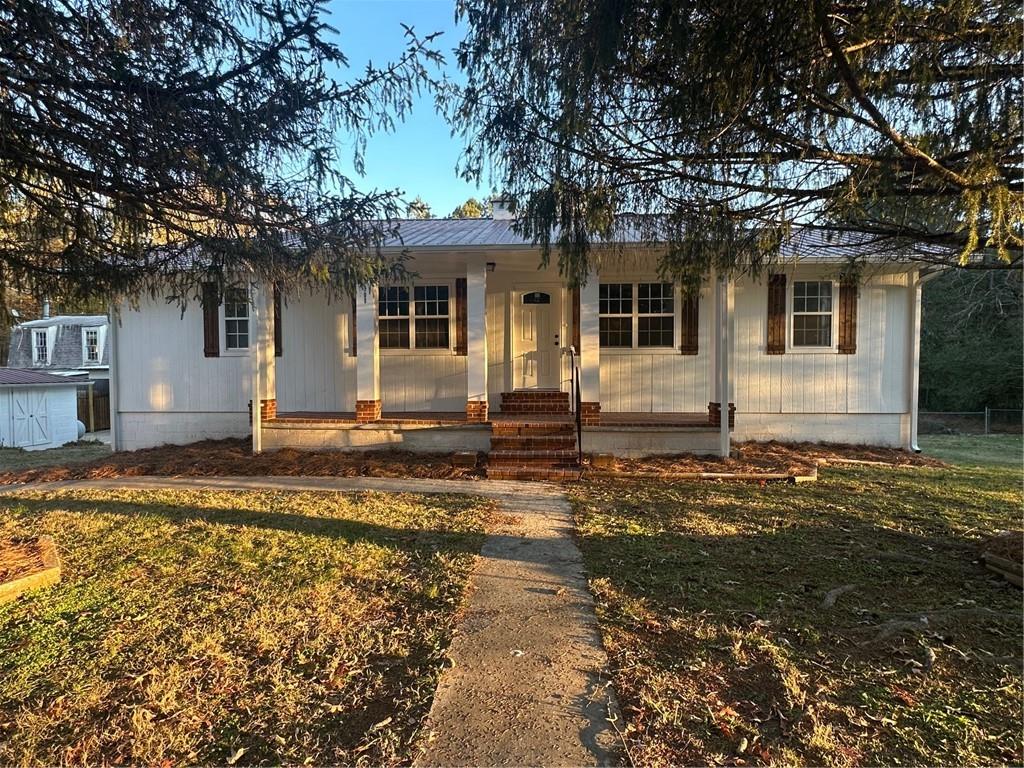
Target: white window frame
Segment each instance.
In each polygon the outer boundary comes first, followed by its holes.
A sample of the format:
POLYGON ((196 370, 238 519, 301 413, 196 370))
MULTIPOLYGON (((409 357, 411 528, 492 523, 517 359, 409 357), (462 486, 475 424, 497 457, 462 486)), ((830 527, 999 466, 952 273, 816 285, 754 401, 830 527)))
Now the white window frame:
MULTIPOLYGON (((631 277, 609 275, 600 280, 600 284, 631 284, 633 293, 631 328, 631 347, 600 347, 601 354, 625 354, 666 355, 679 354, 679 346, 681 338, 681 308, 682 290, 680 286, 655 276, 631 277), (671 312, 673 345, 639 347, 639 317, 669 317, 668 313, 639 313, 639 285, 667 282, 672 288, 673 312, 671 312)), ((627 317, 627 315, 602 315, 599 310, 599 317, 627 317)))
MULTIPOLYGON (((455 280, 447 278, 442 279, 423 279, 407 285, 382 285, 381 288, 404 287, 408 288, 409 294, 409 314, 405 316, 382 316, 377 307, 377 322, 384 320, 407 320, 409 329, 409 348, 391 348, 379 347, 380 355, 437 355, 454 354, 456 340, 455 307, 455 280), (416 326, 415 287, 445 286, 448 290, 448 347, 428 347, 420 348, 416 347, 416 326)), ((442 316, 428 315, 427 318, 437 319, 442 316)))
POLYGON ((82 328, 82 360, 84 366, 93 366, 100 365, 102 360, 103 346, 103 340, 100 326, 82 328), (88 354, 89 345, 88 340, 89 333, 94 333, 96 336, 96 358, 93 360, 89 359, 88 354))
POLYGON ((226 288, 220 302, 218 316, 221 353, 224 356, 245 356, 249 354, 253 340, 252 309, 252 299, 251 292, 248 286, 235 285, 226 288), (227 316, 226 311, 228 292, 232 290, 242 291, 245 295, 248 308, 246 317, 247 327, 247 345, 243 347, 228 347, 227 321, 242 319, 234 316, 227 316))
POLYGON ((787 282, 786 343, 786 349, 788 353, 803 354, 818 354, 834 352, 838 353, 838 336, 839 326, 838 297, 839 285, 838 281, 828 278, 811 276, 797 276, 787 282), (831 321, 830 346, 797 346, 793 344, 794 324, 794 315, 799 314, 827 314, 825 313, 796 313, 794 300, 796 284, 806 282, 829 283, 831 287, 832 300, 831 305, 831 321))
POLYGON ((598 308, 599 338, 599 346, 602 354, 631 351, 636 348, 637 340, 637 307, 638 303, 637 290, 637 284, 625 279, 610 279, 599 282, 599 304, 598 308), (628 314, 619 313, 605 314, 600 312, 600 285, 631 285, 630 307, 632 311, 628 314), (604 318, 614 318, 618 319, 630 317, 630 346, 606 346, 600 345, 600 320, 604 318))
POLYGON ((44 366, 50 364, 51 353, 50 334, 49 329, 33 329, 31 338, 32 344, 32 357, 33 365, 44 366), (42 349, 44 350, 45 357, 41 358, 39 354, 40 347, 38 339, 41 335, 43 339, 42 349))

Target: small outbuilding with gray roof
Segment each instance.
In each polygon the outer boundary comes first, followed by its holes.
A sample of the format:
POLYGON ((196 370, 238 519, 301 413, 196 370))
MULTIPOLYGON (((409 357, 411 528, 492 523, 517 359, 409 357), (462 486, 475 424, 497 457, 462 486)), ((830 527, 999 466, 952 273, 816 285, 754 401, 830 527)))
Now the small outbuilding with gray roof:
POLYGON ((0 446, 39 450, 58 447, 78 439, 76 382, 66 377, 30 370, 0 369, 0 446))

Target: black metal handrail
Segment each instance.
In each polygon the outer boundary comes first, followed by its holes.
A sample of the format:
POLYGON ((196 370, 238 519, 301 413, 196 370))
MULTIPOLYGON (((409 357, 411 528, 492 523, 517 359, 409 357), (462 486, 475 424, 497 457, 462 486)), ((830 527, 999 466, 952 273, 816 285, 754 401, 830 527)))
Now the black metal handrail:
POLYGON ((574 346, 569 346, 570 358, 570 368, 571 382, 573 393, 573 401, 576 429, 577 443, 578 463, 582 467, 583 461, 582 438, 582 404, 580 380, 580 371, 577 361, 577 354, 574 346))

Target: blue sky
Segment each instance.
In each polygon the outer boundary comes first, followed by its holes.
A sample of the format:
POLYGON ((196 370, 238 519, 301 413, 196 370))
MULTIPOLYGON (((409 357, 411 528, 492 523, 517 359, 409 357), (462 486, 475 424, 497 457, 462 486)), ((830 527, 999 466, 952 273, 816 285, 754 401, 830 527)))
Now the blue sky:
MULTIPOLYGON (((409 200, 420 195, 431 206, 435 216, 446 216, 459 204, 472 196, 483 198, 490 195, 489 187, 480 188, 457 177, 456 166, 463 146, 460 138, 451 136, 449 127, 444 118, 436 113, 430 97, 423 97, 417 103, 411 115, 390 134, 378 134, 369 139, 365 158, 366 174, 359 183, 361 188, 401 189, 409 200)), ((449 72, 456 75, 457 69, 452 51, 462 37, 462 30, 456 27, 453 0, 334 0, 330 4, 330 15, 324 20, 339 32, 339 45, 350 60, 350 69, 339 73, 339 80, 358 75, 370 60, 377 66, 398 57, 404 48, 403 23, 412 27, 421 37, 440 30, 444 34, 434 43, 445 53, 449 72)), ((351 175, 351 152, 342 147, 339 152, 343 171, 351 175)))

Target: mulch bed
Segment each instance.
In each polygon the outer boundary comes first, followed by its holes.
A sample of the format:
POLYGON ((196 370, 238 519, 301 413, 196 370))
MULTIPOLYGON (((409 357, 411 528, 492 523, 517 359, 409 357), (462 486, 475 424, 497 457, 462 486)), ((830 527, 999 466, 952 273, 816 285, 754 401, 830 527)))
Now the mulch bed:
POLYGON ((482 476, 482 469, 453 468, 451 454, 425 454, 402 451, 376 451, 360 452, 280 450, 252 456, 250 442, 247 438, 203 441, 183 446, 168 446, 114 454, 99 460, 67 467, 59 466, 0 474, 0 484, 155 475, 160 476, 355 476, 437 478, 443 479, 482 476))
POLYGON ((727 459, 716 457, 687 454, 636 459, 615 459, 615 470, 622 473, 643 472, 686 473, 693 472, 767 473, 811 474, 817 465, 823 463, 841 463, 845 461, 881 463, 896 466, 945 466, 939 460, 899 449, 842 444, 786 443, 772 441, 739 443, 733 446, 734 456, 727 459))
MULTIPOLYGON (((476 468, 454 467, 451 453, 424 454, 398 450, 353 452, 282 449, 253 457, 248 439, 204 440, 184 446, 169 446, 114 454, 95 461, 69 466, 58 466, 0 473, 0 484, 139 476, 341 476, 402 477, 443 479, 483 477, 485 461, 476 468)), ((817 464, 847 461, 874 462, 897 466, 944 466, 940 461, 898 449, 835 444, 754 442, 735 444, 735 457, 727 459, 689 454, 632 459, 616 459, 613 471, 624 475, 651 472, 675 474, 704 472, 813 474, 817 464)))

